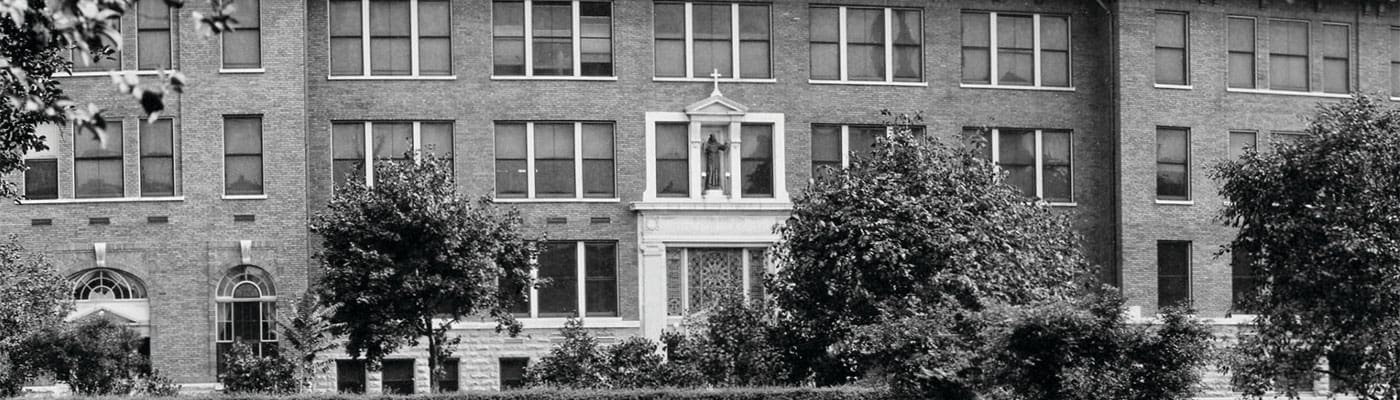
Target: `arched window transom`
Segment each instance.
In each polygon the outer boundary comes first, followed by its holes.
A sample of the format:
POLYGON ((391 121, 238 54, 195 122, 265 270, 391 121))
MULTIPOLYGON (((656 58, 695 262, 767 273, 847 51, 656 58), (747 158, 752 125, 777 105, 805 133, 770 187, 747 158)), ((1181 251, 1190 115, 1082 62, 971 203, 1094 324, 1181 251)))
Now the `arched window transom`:
POLYGON ((276 300, 272 278, 262 269, 248 264, 232 268, 220 282, 216 292, 217 312, 217 335, 216 340, 218 368, 222 373, 225 355, 232 347, 234 343, 242 343, 249 346, 255 354, 265 356, 275 355, 277 351, 276 300))
POLYGON ((80 272, 71 276, 69 280, 73 283, 72 295, 74 300, 93 300, 97 301, 111 300, 146 299, 146 290, 140 280, 129 274, 115 270, 103 268, 98 268, 80 272))

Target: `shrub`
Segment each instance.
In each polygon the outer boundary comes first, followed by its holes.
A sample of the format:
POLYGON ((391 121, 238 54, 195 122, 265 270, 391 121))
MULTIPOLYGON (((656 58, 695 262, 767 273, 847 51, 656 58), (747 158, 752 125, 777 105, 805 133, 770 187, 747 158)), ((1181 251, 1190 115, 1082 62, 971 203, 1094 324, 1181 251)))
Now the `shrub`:
POLYGON ((630 337, 617 344, 606 347, 603 351, 607 361, 604 365, 604 374, 611 388, 640 388, 662 386, 667 384, 666 377, 661 374, 663 359, 657 352, 657 344, 649 339, 641 337, 630 337))
POLYGON ((225 358, 224 372, 218 375, 226 393, 258 393, 287 394, 297 392, 301 385, 296 374, 297 364, 280 356, 260 356, 253 354, 250 347, 240 342, 235 342, 225 358))
POLYGON ((151 371, 147 357, 141 353, 142 339, 137 332, 108 320, 98 318, 56 328, 28 345, 30 354, 44 360, 42 367, 53 374, 56 379, 66 383, 78 394, 91 396, 102 395, 123 395, 136 392, 142 379, 159 378, 151 371))
MULTIPOLYGON (((429 395, 395 396, 400 399, 447 400, 893 400, 897 398, 884 391, 870 388, 845 386, 829 388, 787 388, 765 387, 757 388, 687 389, 669 388, 657 389, 616 390, 539 388, 522 390, 491 392, 460 392, 429 395)), ((241 395, 210 395, 192 396, 188 400, 355 400, 369 398, 364 396, 340 394, 326 394, 283 396, 273 396, 262 394, 245 394, 241 395)))
POLYGON ((684 337, 667 339, 671 363, 685 365, 679 372, 691 369, 699 371, 709 384, 720 386, 753 386, 778 384, 786 378, 788 369, 780 355, 780 349, 775 343, 774 337, 783 335, 776 326, 769 309, 762 305, 749 305, 739 295, 721 295, 715 306, 701 319, 687 327, 689 332, 684 337))
POLYGON ((597 342, 582 325, 582 320, 571 317, 560 331, 563 341, 537 362, 527 367, 525 380, 532 386, 552 386, 574 388, 594 388, 603 386, 605 381, 603 373, 606 356, 598 347, 597 342))

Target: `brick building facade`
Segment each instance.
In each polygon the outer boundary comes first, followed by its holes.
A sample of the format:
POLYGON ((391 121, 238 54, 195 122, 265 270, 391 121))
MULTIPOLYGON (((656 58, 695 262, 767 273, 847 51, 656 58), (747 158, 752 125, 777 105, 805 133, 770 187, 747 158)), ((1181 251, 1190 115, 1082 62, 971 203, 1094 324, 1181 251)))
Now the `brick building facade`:
MULTIPOLYGON (((1190 301, 1203 316, 1227 325, 1239 321, 1231 309, 1232 288, 1248 282, 1218 252, 1234 233, 1215 219, 1221 203, 1206 172, 1249 140, 1265 149, 1273 136, 1301 131, 1312 105, 1357 93, 1391 93, 1397 16, 1385 3, 1257 0, 1077 0, 768 2, 396 0, 237 0, 245 27, 236 37, 201 36, 188 7, 165 17, 153 8, 124 17, 122 69, 145 75, 162 65, 178 68, 192 80, 183 95, 168 99, 168 128, 144 124, 138 107, 110 89, 106 72, 81 72, 60 79, 71 95, 110 106, 122 123, 121 147, 74 135, 71 128, 51 128, 55 150, 30 156, 33 176, 6 177, 24 185, 30 199, 0 206, 0 226, 53 257, 81 289, 78 314, 121 318, 148 332, 155 366, 184 383, 214 382, 219 350, 236 339, 275 343, 257 324, 313 280, 316 240, 304 226, 344 179, 373 179, 356 165, 413 148, 451 155, 460 192, 492 196, 522 211, 528 228, 557 244, 541 260, 541 274, 571 282, 568 288, 539 289, 522 315, 527 329, 518 339, 495 334, 489 321, 462 322, 463 341, 449 379, 461 388, 490 389, 513 384, 522 362, 545 352, 564 315, 577 312, 603 337, 654 336, 724 288, 761 296, 760 273, 778 268, 764 256, 779 223, 820 165, 839 165, 869 139, 881 109, 922 113, 926 132, 950 139, 969 128, 992 128, 993 157, 1024 190, 1071 217, 1090 260, 1103 267, 1104 279, 1122 287, 1136 313, 1150 317, 1164 301, 1190 301), (706 150, 712 135, 725 150, 706 150)), ((344 360, 319 385, 380 392, 427 389, 425 356, 416 348, 374 373, 344 360)))

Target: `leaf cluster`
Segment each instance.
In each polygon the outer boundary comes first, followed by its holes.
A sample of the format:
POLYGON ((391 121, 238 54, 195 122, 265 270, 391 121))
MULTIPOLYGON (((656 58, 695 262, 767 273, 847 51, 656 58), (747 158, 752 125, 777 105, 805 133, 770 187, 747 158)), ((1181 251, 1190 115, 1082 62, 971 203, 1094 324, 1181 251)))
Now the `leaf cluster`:
POLYGON ((250 346, 242 342, 236 342, 225 356, 223 370, 219 377, 226 393, 252 393, 285 394, 297 393, 302 387, 302 381, 297 375, 297 362, 280 355, 261 356, 254 353, 250 346))
POLYGON ((26 250, 20 243, 18 235, 8 235, 0 239, 0 396, 17 395, 24 382, 42 371, 41 360, 18 353, 25 344, 59 327, 63 317, 71 307, 68 301, 68 282, 42 254, 26 250))

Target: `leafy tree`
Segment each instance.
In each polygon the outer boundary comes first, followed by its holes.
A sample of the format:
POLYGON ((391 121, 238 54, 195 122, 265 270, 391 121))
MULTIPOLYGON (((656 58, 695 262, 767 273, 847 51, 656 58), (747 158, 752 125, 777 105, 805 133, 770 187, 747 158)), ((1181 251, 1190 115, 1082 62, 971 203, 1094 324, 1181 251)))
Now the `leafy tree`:
POLYGON ((817 181, 795 198, 792 216, 778 228, 782 240, 776 247, 783 267, 770 285, 790 335, 787 353, 794 367, 792 381, 814 376, 818 384, 841 383, 858 372, 826 350, 857 327, 895 320, 922 309, 979 310, 989 303, 1022 304, 1074 295, 1090 277, 1090 268, 1078 250, 1079 238, 1072 233, 1067 219, 1003 182, 1004 174, 972 146, 958 146, 915 136, 909 127, 920 122, 919 116, 897 116, 888 134, 877 140, 871 157, 855 157, 849 168, 819 174, 817 181))
POLYGON ((280 332, 282 343, 280 355, 295 363, 297 380, 304 391, 310 389, 315 377, 328 371, 332 361, 319 359, 318 354, 332 350, 337 347, 336 338, 332 332, 337 326, 330 321, 336 307, 322 305, 314 293, 308 293, 294 300, 291 308, 283 313, 279 313, 277 322, 280 332))
MULTIPOLYGON (((74 122, 97 135, 105 121, 102 108, 94 104, 79 105, 65 94, 53 76, 57 72, 71 72, 72 64, 64 55, 71 49, 79 50, 79 62, 85 63, 110 58, 121 46, 120 34, 116 29, 120 17, 132 9, 136 0, 58 0, 51 2, 40 0, 0 0, 0 98, 0 162, 0 175, 23 170, 22 156, 28 151, 46 149, 42 137, 36 136, 34 128, 38 124, 74 122), (116 44, 115 48, 104 43, 104 37, 116 44)), ((114 74, 113 81, 120 92, 133 96, 153 119, 164 109, 164 96, 182 91, 184 76, 176 71, 165 71, 153 82, 142 83, 135 74, 114 74)), ((210 0, 210 13, 194 12, 195 19, 205 32, 218 33, 233 29, 237 22, 232 16, 231 0, 210 0)), ((14 184, 0 181, 0 197, 16 196, 14 184)), ((184 6, 184 0, 146 0, 159 1, 176 8, 184 6)))
POLYGON ((47 330, 44 335, 32 338, 21 351, 33 359, 42 360, 39 364, 58 380, 67 383, 75 393, 88 396, 141 394, 156 395, 169 395, 178 391, 178 386, 152 369, 147 356, 142 353, 143 341, 139 333, 127 327, 103 318, 94 318, 71 324, 64 324, 47 330))
POLYGON ((298 374, 298 363, 281 355, 261 356, 254 354, 251 347, 241 342, 235 342, 224 360, 224 371, 219 377, 226 393, 249 393, 288 394, 295 393, 304 386, 304 381, 298 374))
POLYGON ((17 235, 10 235, 0 241, 0 397, 18 396, 23 383, 41 371, 41 360, 15 353, 26 343, 61 324, 63 317, 69 309, 67 281, 43 255, 27 251, 21 246, 17 235))
POLYGON ((324 248, 319 257, 326 271, 318 286, 322 302, 337 307, 331 314, 332 333, 347 335, 346 350, 353 358, 362 355, 373 365, 404 345, 417 345, 422 337, 427 339, 432 390, 436 391, 442 360, 449 356, 459 339, 446 337, 453 324, 464 317, 487 314, 499 322, 498 327, 516 335, 521 327, 508 310, 513 303, 523 298, 530 282, 529 273, 535 249, 521 232, 522 221, 516 210, 500 210, 483 198, 476 205, 455 191, 449 162, 428 155, 418 156, 409 152, 407 161, 378 161, 373 167, 376 180, 372 186, 353 181, 337 189, 326 211, 314 217, 310 230, 323 238, 324 248))
POLYGON ((1293 144, 1274 142, 1270 152, 1248 152, 1240 159, 1221 163, 1211 171, 1226 202, 1222 218, 1240 230, 1230 246, 1258 279, 1257 289, 1244 299, 1248 309, 1257 310, 1257 318, 1241 337, 1232 361, 1226 365, 1245 394, 1257 398, 1272 388, 1297 397, 1291 380, 1331 377, 1343 391, 1368 399, 1395 399, 1400 396, 1400 270, 1400 113, 1383 99, 1362 97, 1318 107, 1305 136, 1293 144))

